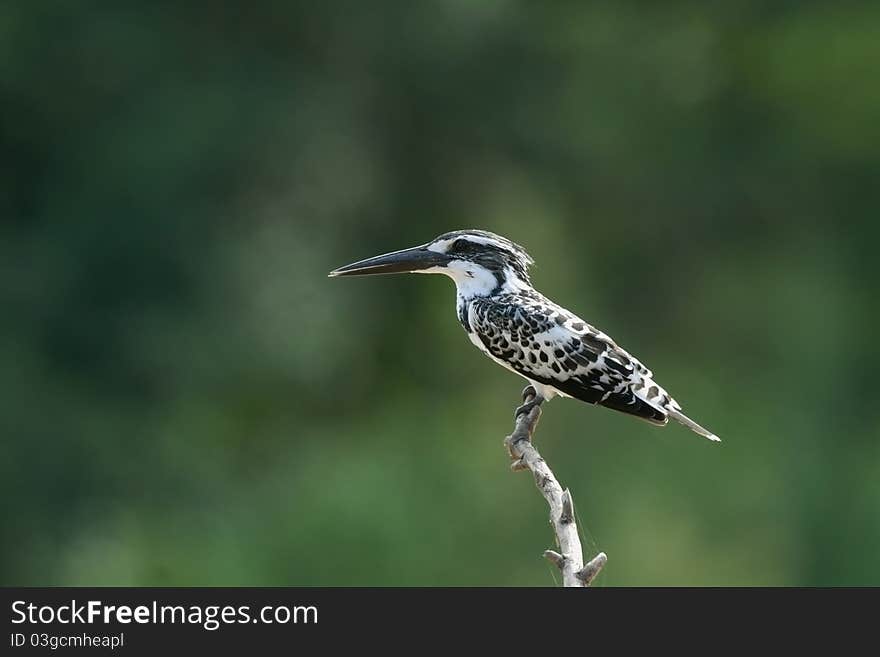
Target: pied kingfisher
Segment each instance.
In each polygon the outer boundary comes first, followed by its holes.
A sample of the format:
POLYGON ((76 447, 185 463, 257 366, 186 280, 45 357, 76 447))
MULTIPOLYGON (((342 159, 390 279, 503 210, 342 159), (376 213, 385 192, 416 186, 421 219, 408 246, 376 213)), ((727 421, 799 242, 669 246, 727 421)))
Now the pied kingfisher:
POLYGON ((517 415, 555 396, 570 397, 633 415, 657 425, 665 425, 670 417, 700 435, 714 441, 719 438, 683 414, 680 406, 653 378, 652 372, 604 333, 545 297, 532 287, 528 272, 533 260, 522 247, 501 236, 483 230, 462 230, 443 234, 426 244, 362 260, 332 271, 330 277, 398 273, 439 273, 451 277, 457 286, 457 315, 472 343, 492 360, 526 379, 535 390, 535 399, 517 409, 517 415))

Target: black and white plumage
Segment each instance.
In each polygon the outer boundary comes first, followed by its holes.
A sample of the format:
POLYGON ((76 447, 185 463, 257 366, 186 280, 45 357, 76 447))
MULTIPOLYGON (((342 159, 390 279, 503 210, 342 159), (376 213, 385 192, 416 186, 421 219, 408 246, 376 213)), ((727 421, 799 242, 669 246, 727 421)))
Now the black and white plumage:
POLYGON ((463 230, 443 234, 426 244, 357 262, 333 271, 330 276, 360 275, 404 272, 445 274, 453 279, 457 288, 457 315, 472 343, 494 361, 526 379, 535 389, 539 403, 557 396, 574 398, 636 416, 658 425, 665 425, 670 417, 702 436, 717 441, 716 436, 683 414, 680 406, 654 379, 651 371, 604 333, 542 295, 532 287, 528 271, 533 261, 522 247, 501 236, 483 230, 463 230))

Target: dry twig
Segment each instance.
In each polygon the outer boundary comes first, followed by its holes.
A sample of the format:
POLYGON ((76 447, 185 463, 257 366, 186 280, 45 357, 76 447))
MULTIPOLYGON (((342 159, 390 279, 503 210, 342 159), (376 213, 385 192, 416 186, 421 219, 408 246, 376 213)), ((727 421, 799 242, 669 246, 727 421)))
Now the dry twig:
MULTIPOLYGON (((537 487, 549 505, 550 511, 550 521, 556 536, 557 545, 560 551, 546 550, 543 556, 559 568, 562 574, 563 586, 568 587, 589 586, 605 565, 607 558, 604 552, 600 552, 584 566, 583 554, 574 515, 573 503, 570 491, 562 488, 552 471, 532 443, 533 434, 542 412, 540 404, 536 404, 528 412, 518 415, 513 433, 504 440, 513 462, 510 467, 515 471, 528 469, 532 472, 537 487)), ((523 390, 523 400, 527 403, 535 399, 536 394, 532 385, 523 390)))

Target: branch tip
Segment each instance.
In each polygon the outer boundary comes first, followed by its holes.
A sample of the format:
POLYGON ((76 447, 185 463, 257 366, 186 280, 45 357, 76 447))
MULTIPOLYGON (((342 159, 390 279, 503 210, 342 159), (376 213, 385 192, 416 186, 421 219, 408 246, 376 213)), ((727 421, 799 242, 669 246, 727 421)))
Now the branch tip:
POLYGON ((600 552, 579 571, 575 574, 578 580, 585 586, 589 586, 605 565, 607 561, 607 556, 604 552, 600 552))
POLYGON ((573 512, 573 500, 569 489, 564 489, 562 496, 562 508, 559 520, 560 524, 568 524, 572 522, 574 517, 573 512))
POLYGON ((561 554, 553 550, 544 550, 543 556, 554 565, 562 571, 565 561, 565 557, 561 554))

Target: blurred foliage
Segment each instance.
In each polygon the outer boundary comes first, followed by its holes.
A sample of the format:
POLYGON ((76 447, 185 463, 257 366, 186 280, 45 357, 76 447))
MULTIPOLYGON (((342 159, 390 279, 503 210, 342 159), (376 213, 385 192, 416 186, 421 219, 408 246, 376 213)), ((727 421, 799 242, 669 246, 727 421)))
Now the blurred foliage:
POLYGON ((426 2, 260 2, 235 7, 188 2, 58 2, 0 2, 0 338, 2 584, 40 585, 553 585, 553 574, 539 556, 552 542, 543 504, 526 475, 511 475, 502 445, 523 383, 473 350, 455 320, 452 285, 438 276, 327 280, 326 271, 353 260, 417 243, 449 229, 480 226, 525 244, 538 262, 532 278, 541 290, 610 333, 647 363, 694 417, 724 438, 718 447, 674 425, 662 430, 614 413, 565 400, 548 405, 539 434, 541 449, 573 493, 589 548, 610 554, 604 585, 880 585, 880 367, 877 245, 880 240, 880 6, 875 2, 557 2, 430 0, 426 2))

